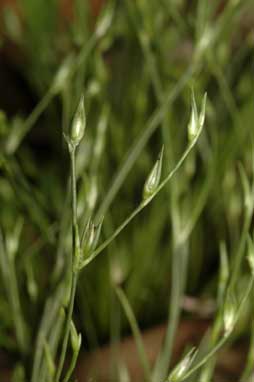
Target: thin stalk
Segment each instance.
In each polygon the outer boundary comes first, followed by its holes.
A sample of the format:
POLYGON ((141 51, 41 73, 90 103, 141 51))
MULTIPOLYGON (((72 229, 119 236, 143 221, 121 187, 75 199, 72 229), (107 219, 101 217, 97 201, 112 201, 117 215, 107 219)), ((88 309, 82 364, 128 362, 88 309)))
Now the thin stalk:
MULTIPOLYGON (((13 131, 13 132, 9 137, 8 142, 7 140, 6 150, 8 154, 14 154, 19 147, 23 140, 27 134, 29 132, 40 116, 48 106, 51 101, 58 93, 54 92, 51 85, 45 94, 38 103, 35 107, 22 126, 18 126, 18 130, 13 131)), ((70 72, 70 76, 74 75, 80 67, 84 66, 86 60, 98 40, 97 34, 93 34, 88 41, 86 45, 83 46, 78 55, 75 64, 70 72)))
MULTIPOLYGON (((65 319, 64 314, 60 314, 60 315, 59 319, 55 320, 54 325, 51 329, 48 336, 48 342, 49 350, 50 350, 53 362, 54 362, 56 355, 58 345, 61 338, 62 331, 65 319)), ((38 381, 43 382, 47 381, 48 382, 52 382, 52 377, 47 367, 46 366, 46 360, 44 357, 43 360, 41 367, 39 376, 37 380, 38 381)))
MULTIPOLYGON (((244 370, 243 369, 242 375, 240 379, 241 382, 245 382, 249 380, 248 379, 254 371, 254 321, 252 317, 251 330, 251 332, 249 345, 249 349, 247 358, 244 370)), ((254 296, 254 295, 253 291, 252 294, 252 300, 254 296)), ((253 307, 252 309, 252 316, 253 314, 253 307)))
MULTIPOLYGON (((221 329, 223 325, 223 315, 222 317, 223 305, 222 307, 218 313, 213 326, 211 334, 210 343, 214 347, 220 336, 221 329)), ((210 381, 211 378, 215 367, 216 361, 216 357, 211 356, 210 360, 205 364, 204 368, 201 373, 200 378, 200 382, 205 382, 210 381)))
MULTIPOLYGON (((64 251, 64 239, 65 239, 69 215, 67 208, 67 203, 70 197, 70 181, 68 185, 61 218, 58 242, 56 252, 56 261, 52 275, 52 284, 59 284, 50 297, 48 297, 44 307, 42 318, 39 327, 36 342, 34 359, 32 373, 32 377, 31 381, 35 382, 39 380, 43 382, 45 379, 44 367, 45 361, 43 358, 43 339, 48 339, 50 345, 52 341, 51 331, 56 337, 54 348, 56 348, 58 344, 60 336, 60 331, 62 330, 63 324, 62 316, 58 319, 59 312, 66 289, 66 277, 60 282, 60 277, 62 273, 64 261, 63 257, 64 251), (57 337, 56 332, 59 332, 57 337)), ((56 350, 51 349, 54 354, 56 350)))
MULTIPOLYGON (((229 334, 223 336, 221 340, 205 355, 203 359, 199 362, 184 375, 178 382, 183 381, 187 379, 189 377, 207 362, 212 357, 216 354, 219 349, 221 349, 226 342, 230 336, 230 332, 229 334)), ((236 324, 238 320, 241 313, 241 311, 247 300, 253 287, 254 283, 254 277, 251 277, 251 279, 248 286, 245 294, 240 303, 235 320, 235 324, 236 324)))
POLYGON ((91 254, 82 264, 81 268, 85 267, 105 249, 121 232, 140 212, 148 205, 151 201, 164 187, 174 175, 181 166, 192 149, 195 145, 201 132, 200 130, 199 132, 193 141, 189 144, 179 160, 173 169, 169 173, 166 177, 160 184, 156 190, 153 195, 146 200, 140 203, 138 206, 115 231, 111 236, 107 239, 96 249, 91 254))
POLYGON ((235 284, 239 275, 241 267, 241 263, 243 258, 247 235, 250 227, 252 215, 252 213, 250 213, 253 209, 253 205, 250 210, 250 211, 247 211, 244 222, 242 232, 237 250, 232 260, 232 274, 230 282, 227 290, 231 290, 235 284))
POLYGON ((169 107, 176 99, 196 70, 196 66, 191 63, 175 86, 166 93, 163 104, 155 111, 148 121, 145 127, 136 140, 124 158, 123 163, 115 177, 96 215, 97 218, 104 216, 115 197, 122 185, 126 177, 132 168, 138 157, 152 135, 157 129, 162 121, 166 112, 167 112, 169 107))
MULTIPOLYGON (((230 293, 236 284, 236 281, 238 277, 241 263, 244 252, 244 248, 246 241, 246 239, 250 224, 250 218, 251 214, 247 211, 241 235, 238 246, 233 259, 232 275, 228 284, 227 289, 227 293, 230 293)), ((210 342, 211 345, 214 345, 217 341, 219 339, 221 327, 223 326, 223 304, 219 311, 214 324, 213 327, 210 342)), ((209 363, 206 363, 205 367, 202 373, 201 372, 200 382, 204 382, 209 381, 211 377, 214 369, 216 361, 216 356, 213 360, 212 358, 209 363)))
POLYGON ((248 355, 246 365, 241 378, 241 382, 246 382, 253 372, 254 370, 254 323, 253 321, 252 325, 250 342, 248 355))
POLYGON ((136 318, 134 314, 127 298, 124 292, 121 288, 117 287, 115 290, 121 304, 131 327, 136 344, 141 363, 142 363, 142 367, 144 371, 145 380, 147 381, 151 381, 151 372, 149 363, 146 352, 144 346, 141 333, 137 323, 136 318))
POLYGON ((49 334, 54 322, 57 318, 57 317, 64 294, 65 290, 65 286, 62 284, 60 284, 53 296, 49 297, 46 303, 40 324, 37 337, 36 339, 35 348, 34 363, 33 361, 32 375, 31 382, 37 382, 38 380, 43 381, 41 374, 43 367, 43 340, 48 338, 49 334))
POLYGON ((17 280, 15 267, 14 263, 14 259, 11 259, 5 248, 2 231, 0 229, 0 266, 2 273, 4 284, 10 305, 12 318, 14 323, 15 330, 18 346, 22 354, 26 353, 28 346, 28 334, 26 328, 21 306, 17 280))
POLYGON ((68 370, 65 377, 64 376, 63 382, 68 382, 71 377, 72 374, 74 370, 77 360, 79 352, 80 351, 75 351, 73 354, 68 370))
MULTIPOLYGON (((167 373, 172 351, 173 343, 180 315, 180 301, 185 287, 186 279, 186 273, 188 261, 188 249, 182 240, 181 245, 178 241, 181 231, 180 216, 178 202, 178 187, 173 183, 170 189, 169 184, 168 183, 167 192, 170 206, 169 213, 172 223, 173 230, 172 235, 173 250, 172 261, 172 269, 171 296, 169 306, 169 317, 164 345, 157 359, 153 374, 153 380, 157 381, 163 379, 167 373)), ((164 96, 164 92, 162 83, 158 69, 156 64, 156 60, 150 46, 149 34, 145 35, 139 31, 139 25, 135 24, 139 40, 148 69, 150 73, 151 80, 157 100, 158 104, 163 104, 164 96)), ((165 143, 168 148, 168 156, 170 156, 170 161, 173 162, 173 151, 170 134, 168 127, 169 122, 168 117, 169 112, 167 111, 164 115, 161 126, 162 134, 165 143)), ((127 4, 131 17, 133 12, 131 2, 127 0, 127 4)), ((136 20, 133 17, 133 22, 136 20)))
POLYGON ((71 270, 71 285, 70 298, 68 308, 64 333, 64 337, 62 346, 58 368, 56 375, 56 382, 58 382, 60 378, 63 368, 67 350, 68 343, 70 332, 71 321, 73 312, 74 302, 76 292, 78 276, 78 272, 74 270, 74 259, 76 247, 76 240, 75 240, 77 221, 77 201, 76 178, 76 150, 74 145, 70 150, 71 170, 71 181, 72 203, 72 244, 71 265, 72 263, 71 270))
MULTIPOLYGON (((239 241, 239 243, 234 254, 232 264, 231 277, 229 281, 225 295, 231 292, 236 284, 236 282, 240 272, 242 258, 244 254, 244 250, 249 229, 251 221, 253 203, 249 210, 247 210, 244 219, 243 227, 239 241)), ((219 339, 221 327, 223 326, 223 304, 221 306, 213 326, 210 343, 213 346, 217 341, 219 339)), ((209 381, 211 377, 214 369, 216 361, 216 356, 213 360, 212 358, 209 363, 206 363, 205 367, 200 377, 200 382, 204 382, 209 381)))
POLYGON ((176 240, 173 243, 172 273, 172 277, 170 298, 168 310, 168 321, 167 325, 165 338, 163 346, 156 360, 156 361, 153 373, 153 381, 162 380, 166 377, 170 363, 175 338, 179 322, 180 315, 181 311, 181 302, 185 287, 186 283, 187 264, 188 256, 188 249, 184 243, 180 244, 179 245, 176 240))
POLYGON ((15 324, 16 330, 17 342, 18 340, 19 347, 22 353, 26 353, 27 352, 28 344, 28 339, 23 314, 22 314, 20 298, 18 290, 18 285, 17 280, 16 273, 13 261, 11 260, 9 265, 10 267, 10 283, 8 287, 9 289, 10 287, 10 294, 11 302, 13 313, 13 319, 15 324))

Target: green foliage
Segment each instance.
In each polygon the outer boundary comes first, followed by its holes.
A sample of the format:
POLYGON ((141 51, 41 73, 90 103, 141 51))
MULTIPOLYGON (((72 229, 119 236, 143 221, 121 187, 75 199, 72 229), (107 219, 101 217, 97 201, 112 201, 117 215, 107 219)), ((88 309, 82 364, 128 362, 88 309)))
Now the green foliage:
MULTIPOLYGON (((227 1, 221 8, 218 1, 109 0, 95 21, 87 1, 74 0, 73 14, 69 21, 64 19, 56 0, 25 0, 19 4, 20 14, 6 6, 2 14, 4 32, 1 38, 1 47, 12 41, 21 55, 15 67, 38 102, 29 114, 16 109, 11 117, 6 109, 0 112, 0 223, 0 345, 6 353, 18 355, 13 371, 13 381, 47 382, 53 379, 68 382, 72 375, 81 345, 91 350, 105 339, 113 343, 132 327, 146 379, 155 382, 169 380, 190 380, 210 381, 214 373, 218 350, 229 340, 234 340, 251 329, 251 345, 254 337, 252 300, 253 270, 253 222, 254 196, 253 123, 254 117, 252 76, 253 29, 247 25, 248 15, 254 13, 252 1, 227 1), (170 374, 173 345, 182 313, 182 302, 185 294, 214 299, 217 305, 212 327, 196 357, 189 353, 170 374), (139 327, 147 327, 163 320, 167 323, 165 339, 152 371, 147 360, 139 327), (63 365, 67 353, 70 357, 67 370, 63 377, 63 365), (119 314, 119 304, 123 306, 124 315, 119 314), (244 292, 239 291, 238 285, 245 285, 244 292), (63 136, 67 137, 69 148, 65 144, 63 136)), ((253 370, 253 346, 251 346, 242 381, 249 377, 253 370)), ((128 374, 124 364, 117 368, 128 374)))

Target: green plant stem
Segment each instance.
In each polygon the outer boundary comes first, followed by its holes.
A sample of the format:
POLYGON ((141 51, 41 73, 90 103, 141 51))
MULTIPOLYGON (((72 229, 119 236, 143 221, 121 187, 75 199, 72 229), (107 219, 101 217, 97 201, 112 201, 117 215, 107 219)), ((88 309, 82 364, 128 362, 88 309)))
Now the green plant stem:
POLYGON ((22 312, 19 293, 15 267, 14 260, 10 257, 5 248, 2 231, 0 229, 0 267, 2 274, 3 279, 11 310, 11 314, 14 324, 18 346, 22 354, 26 353, 28 349, 28 335, 25 324, 24 318, 22 312))
MULTIPOLYGON (((51 86, 50 86, 45 94, 38 103, 28 117, 24 122, 22 126, 18 126, 18 130, 13 131, 10 135, 6 145, 6 150, 8 154, 14 154, 17 150, 25 137, 30 130, 47 107, 51 101, 57 94, 51 86)), ((74 75, 80 67, 84 66, 85 62, 91 51, 97 42, 99 38, 94 33, 90 38, 87 43, 80 51, 77 57, 76 62, 70 74, 70 75, 74 75)))
POLYGON ((236 282, 238 278, 241 268, 241 263, 243 258, 245 245, 246 243, 248 233, 251 223, 254 204, 254 203, 253 199, 251 205, 249 208, 246 212, 245 214, 242 232, 241 235, 236 251, 233 258, 232 259, 232 274, 229 285, 228 286, 228 292, 232 289, 236 282))
POLYGON ((164 187, 177 171, 181 166, 192 149, 195 145, 199 137, 201 130, 200 130, 197 135, 193 140, 188 146, 175 166, 169 173, 166 177, 159 185, 153 195, 147 199, 141 202, 138 206, 127 218, 115 231, 111 236, 107 239, 93 252, 91 254, 86 260, 82 263, 81 268, 85 267, 105 249, 120 233, 152 200, 164 187))
POLYGON ((74 370, 77 360, 79 352, 80 351, 75 351, 73 354, 68 370, 66 375, 63 380, 63 382, 68 382, 71 377, 72 374, 74 370))
POLYGON ((241 377, 241 382, 246 382, 253 372, 254 370, 254 322, 253 320, 252 324, 250 341, 249 348, 249 350, 245 367, 241 377))
POLYGON ((138 352, 142 365, 144 372, 145 380, 147 381, 151 381, 151 372, 149 363, 143 342, 139 327, 134 314, 127 298, 123 290, 119 287, 115 288, 116 293, 123 308, 130 325, 134 336, 138 352))
MULTIPOLYGON (((241 235, 236 251, 234 255, 232 264, 231 277, 227 287, 227 294, 231 292, 236 284, 237 279, 239 275, 241 267, 242 258, 244 254, 244 250, 249 229, 251 221, 252 212, 253 204, 250 209, 246 211, 243 225, 243 229, 241 235)), ((221 306, 214 325, 212 331, 211 339, 210 341, 211 345, 214 345, 218 339, 220 335, 220 331, 223 324, 223 306, 221 306)), ((210 380, 213 371, 215 367, 216 357, 210 361, 211 362, 206 364, 203 372, 201 375, 201 382, 205 382, 210 380)))
MULTIPOLYGON (((169 306, 169 317, 164 345, 159 355, 154 368, 153 377, 155 381, 165 378, 169 366, 173 344, 180 314, 180 306, 179 302, 184 291, 186 280, 186 273, 188 261, 188 249, 184 244, 185 240, 179 241, 182 230, 180 226, 180 218, 178 202, 178 189, 173 182, 171 189, 168 183, 167 191, 169 203, 169 215, 171 219, 173 228, 172 237, 173 248, 172 259, 172 269, 171 296, 169 306)), ((164 96, 164 89, 156 63, 156 59, 151 48, 151 44, 149 34, 140 30, 139 23, 135 22, 134 14, 139 12, 143 18, 142 10, 137 10, 131 1, 127 0, 126 2, 131 17, 136 28, 139 40, 150 76, 158 104, 163 104, 164 96)), ((170 157, 170 162, 173 162, 173 149, 170 134, 168 128, 169 122, 168 120, 169 110, 164 115, 161 125, 162 135, 168 149, 168 157, 170 157)), ((198 216, 199 211, 196 207, 197 215, 198 216)))
MULTIPOLYGON (((62 313, 59 313, 59 318, 54 321, 54 324, 50 331, 48 335, 48 343, 49 349, 51 353, 52 359, 54 363, 54 372, 55 370, 55 362, 54 362, 56 355, 58 345, 61 338, 63 327, 65 321, 65 317, 62 313)), ((42 363, 39 376, 37 379, 41 382, 52 382, 52 376, 51 376, 47 367, 45 367, 46 363, 46 359, 45 355, 42 363)), ((55 376, 55 371, 54 374, 55 376)))
POLYGON ((62 212, 58 241, 56 252, 56 261, 52 276, 52 284, 57 285, 57 287, 52 294, 48 297, 44 307, 42 316, 38 330, 35 347, 35 350, 31 381, 36 382, 40 379, 40 382, 44 382, 45 378, 45 361, 43 358, 43 339, 47 339, 51 348, 52 354, 55 354, 62 330, 64 322, 63 316, 60 313, 60 318, 58 318, 59 312, 66 290, 66 281, 64 277, 61 281, 61 275, 63 270, 64 260, 63 262, 64 250, 64 241, 66 234, 69 216, 67 209, 67 202, 69 201, 70 193, 70 181, 68 184, 65 201, 62 212), (55 337, 54 344, 52 344, 52 337, 55 337))
POLYGON ((71 267, 71 287, 70 296, 67 314, 62 347, 60 356, 59 363, 56 375, 56 382, 58 382, 60 378, 63 368, 67 350, 68 343, 70 332, 71 321, 73 312, 75 296, 76 292, 78 277, 78 272, 74 270, 74 258, 76 250, 76 238, 75 240, 77 221, 77 201, 76 178, 76 156, 75 158, 76 150, 75 146, 70 148, 71 170, 71 177, 72 199, 72 244, 71 267))
POLYGON ((21 351, 23 354, 27 352, 28 348, 28 340, 27 333, 23 316, 21 309, 21 305, 20 298, 18 290, 18 286, 17 282, 16 273, 13 261, 10 261, 10 283, 8 287, 9 289, 10 287, 10 293, 12 304, 13 315, 13 319, 15 323, 17 340, 21 351))
POLYGON ((130 149, 127 153, 123 161, 123 164, 114 178, 110 188, 105 197, 96 215, 97 218, 104 216, 115 197, 122 185, 126 177, 130 171, 137 159, 139 155, 143 149, 154 132, 156 131, 164 117, 165 113, 167 112, 169 107, 176 99, 184 87, 192 76, 196 69, 196 66, 191 63, 184 73, 180 79, 173 88, 169 90, 167 94, 165 92, 165 98, 163 103, 154 113, 148 121, 145 127, 136 140, 130 149))
MULTIPOLYGON (((182 377, 179 381, 180 382, 185 380, 189 377, 207 362, 211 359, 210 358, 214 356, 220 348, 222 348, 230 336, 231 332, 229 333, 224 335, 218 343, 209 351, 207 355, 205 355, 203 359, 199 362, 182 377)), ((254 277, 252 276, 246 291, 243 298, 242 297, 241 302, 237 311, 237 314, 235 320, 235 324, 236 324, 238 320, 241 313, 242 309, 246 302, 249 296, 254 284, 254 277)))
POLYGON ((36 341, 35 346, 35 352, 32 372, 32 376, 31 381, 33 382, 37 382, 38 380, 43 381, 43 377, 41 375, 43 368, 43 359, 42 361, 43 353, 43 340, 48 338, 51 329, 57 317, 63 296, 64 296, 65 288, 63 284, 60 284, 53 296, 51 296, 47 299, 40 324, 36 341))
POLYGON ((70 298, 66 320, 65 330, 64 333, 64 337, 61 352, 58 369, 57 371, 56 378, 56 382, 58 382, 60 378, 63 368, 67 350, 68 343, 70 332, 70 325, 72 317, 73 312, 74 302, 76 291, 78 275, 76 271, 72 276, 71 279, 71 291, 70 298))

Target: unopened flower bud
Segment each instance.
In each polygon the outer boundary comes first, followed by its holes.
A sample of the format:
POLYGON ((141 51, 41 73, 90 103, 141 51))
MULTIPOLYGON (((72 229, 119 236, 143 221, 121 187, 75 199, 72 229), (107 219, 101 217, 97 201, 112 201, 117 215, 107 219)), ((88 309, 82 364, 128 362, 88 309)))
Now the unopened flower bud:
POLYGON ((87 224, 82 240, 82 251, 83 255, 82 256, 82 260, 88 258, 91 252, 96 246, 98 242, 100 235, 102 225, 103 221, 103 217, 98 224, 95 224, 90 220, 87 224))
POLYGON ((197 107, 193 90, 192 91, 192 107, 190 119, 188 125, 188 137, 190 142, 192 142, 199 134, 203 127, 205 119, 206 106, 206 102, 207 94, 205 93, 203 97, 201 111, 199 115, 198 114, 197 107))
POLYGON ((77 146, 83 138, 86 125, 86 119, 84 101, 84 95, 82 95, 78 106, 72 122, 70 133, 70 142, 71 142, 73 146, 77 146))
POLYGON ((193 362, 195 357, 196 357, 197 351, 195 348, 192 348, 176 366, 170 374, 167 380, 167 382, 176 382, 181 381, 184 376, 187 372, 193 362))
POLYGON ((76 353, 77 351, 78 353, 81 346, 81 342, 82 338, 81 339, 81 334, 78 334, 74 324, 73 321, 71 321, 70 330, 71 343, 73 351, 76 353))
POLYGON ((226 301, 225 303, 223 319, 224 323, 224 330, 225 336, 228 336, 232 331, 235 325, 236 317, 236 305, 233 297, 231 296, 229 296, 226 301))
POLYGON ((157 188, 159 184, 161 176, 162 164, 163 154, 164 148, 163 146, 156 162, 149 175, 145 183, 143 190, 143 201, 145 201, 151 197, 153 195, 157 188))
POLYGON ((197 135, 199 127, 198 116, 197 108, 194 93, 192 89, 192 107, 191 114, 188 126, 188 136, 190 143, 197 135))

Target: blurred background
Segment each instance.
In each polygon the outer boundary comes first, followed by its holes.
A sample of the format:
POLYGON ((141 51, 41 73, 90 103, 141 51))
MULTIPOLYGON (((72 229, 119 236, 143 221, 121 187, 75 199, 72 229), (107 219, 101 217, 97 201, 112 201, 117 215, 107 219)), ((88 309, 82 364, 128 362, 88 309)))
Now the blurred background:
MULTIPOLYGON (((52 353, 56 355, 62 319, 58 309, 67 303, 69 254, 71 247, 69 176, 69 159, 62 133, 67 131, 80 96, 84 91, 87 119, 86 133, 78 152, 78 214, 81 227, 92 215, 97 222, 104 216, 100 241, 110 236, 141 200, 143 185, 164 143, 163 177, 175 165, 187 146, 187 127, 191 106, 191 89, 194 89, 199 109, 203 95, 207 92, 206 124, 197 145, 168 185, 80 275, 74 313, 75 325, 84 338, 76 373, 80 381, 143 381, 143 372, 129 323, 115 290, 118 285, 128 299, 140 328, 151 365, 164 345, 164 364, 157 380, 161 382, 188 344, 198 344, 208 327, 212 327, 221 303, 220 288, 225 274, 238 252, 241 259, 246 251, 246 233, 252 234, 253 124, 254 119, 253 90, 254 6, 253 0, 47 0, 0 0, 0 214, 1 233, 0 258, 0 381, 30 381, 36 359, 40 359, 40 371, 46 361, 38 353, 39 329, 48 321, 46 334, 52 353)), ((199 374, 199 382, 239 381, 248 357, 249 339, 253 340, 254 307, 250 297, 234 334, 219 358, 214 378, 209 380, 199 374)), ((241 261, 235 275, 234 287, 237 297, 245 290, 249 272, 246 261, 241 261)), ((41 372, 39 381, 48 381, 47 371, 41 372)))

